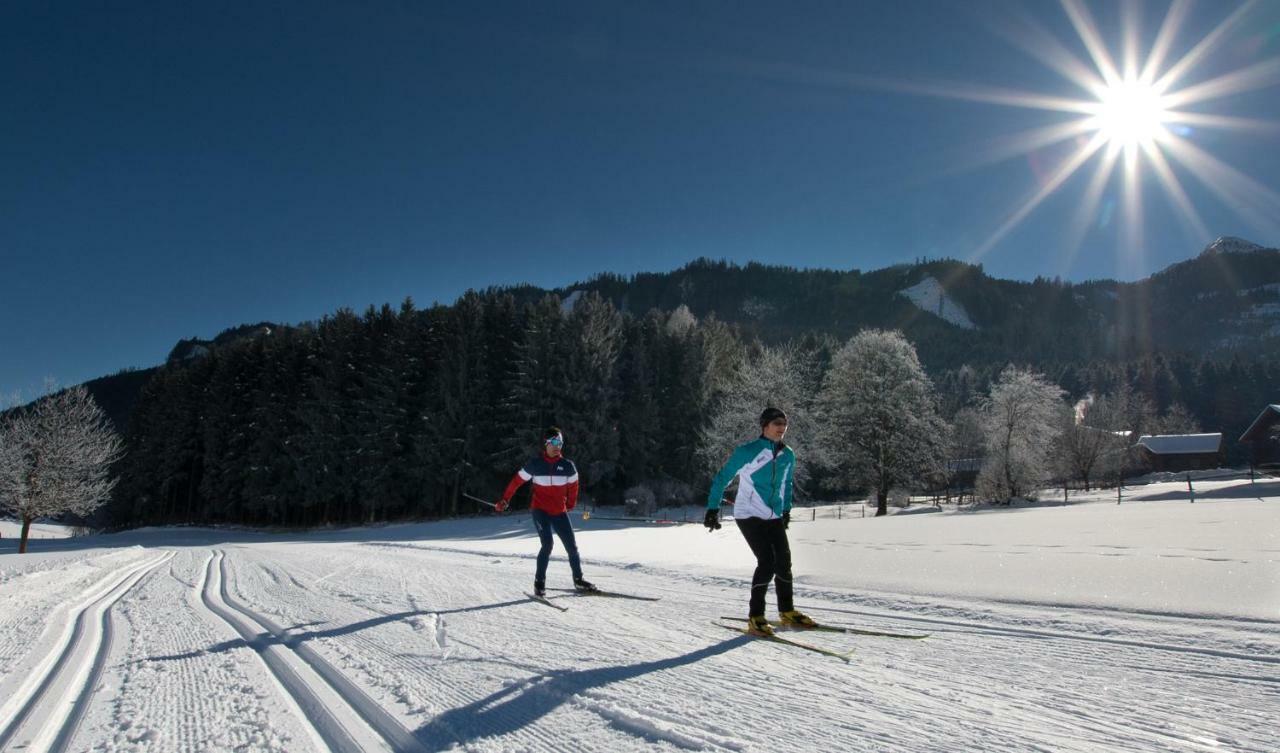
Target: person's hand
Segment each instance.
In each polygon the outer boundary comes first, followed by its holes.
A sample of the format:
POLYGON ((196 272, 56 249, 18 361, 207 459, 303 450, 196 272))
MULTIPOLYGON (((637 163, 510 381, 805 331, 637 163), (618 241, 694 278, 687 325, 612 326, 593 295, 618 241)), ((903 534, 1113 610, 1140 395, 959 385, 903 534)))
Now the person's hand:
POLYGON ((703 524, 711 531, 717 530, 721 528, 721 525, 719 521, 719 511, 714 509, 707 509, 703 524))
POLYGON ((500 499, 495 505, 495 510, 499 513, 505 512, 508 506, 508 501, 504 499, 500 499))
POLYGON ((784 530, 788 529, 791 517, 791 512, 792 511, 788 510, 783 513, 782 519, 783 525, 784 530))

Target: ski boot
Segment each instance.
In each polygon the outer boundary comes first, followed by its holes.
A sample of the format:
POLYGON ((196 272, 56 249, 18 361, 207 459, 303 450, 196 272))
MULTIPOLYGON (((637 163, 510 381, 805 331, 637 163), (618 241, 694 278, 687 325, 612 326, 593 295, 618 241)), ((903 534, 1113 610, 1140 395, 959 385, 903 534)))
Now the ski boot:
POLYGON ((574 587, 577 592, 582 593, 590 593, 598 591, 596 586, 583 578, 579 577, 574 579, 574 587))
POLYGON ((534 583, 533 592, 535 596, 541 597, 545 597, 546 592, 545 583, 544 581, 535 581, 534 583))
POLYGON ((761 615, 749 617, 747 623, 747 631, 756 635, 769 636, 775 635, 772 627, 765 616, 761 615))
POLYGON ((796 628, 814 628, 817 624, 812 618, 794 609, 784 612, 780 612, 779 617, 780 621, 784 626, 796 628))

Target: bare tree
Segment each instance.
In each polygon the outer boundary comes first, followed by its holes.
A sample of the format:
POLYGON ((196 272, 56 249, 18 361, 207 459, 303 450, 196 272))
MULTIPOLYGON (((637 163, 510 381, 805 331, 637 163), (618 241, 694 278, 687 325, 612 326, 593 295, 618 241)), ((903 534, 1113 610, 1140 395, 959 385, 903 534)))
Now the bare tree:
POLYGON ((918 485, 929 475, 942 475, 950 428, 939 415, 935 392, 919 361, 914 347, 897 331, 865 330, 854 337, 835 355, 820 397, 825 420, 823 432, 836 466, 846 481, 864 485, 875 491, 878 516, 887 514, 888 492, 897 485, 918 485))
POLYGON ((1050 453, 1062 404, 1063 390, 1032 370, 1008 366, 993 387, 983 407, 985 429, 987 436, 987 456, 979 475, 977 485, 979 494, 987 498, 1005 502, 1034 491, 1048 480, 1050 453))
POLYGON ((813 356, 790 344, 774 347, 761 346, 748 352, 740 368, 726 385, 712 412, 711 420, 703 435, 703 466, 714 472, 736 445, 759 435, 757 418, 765 407, 775 407, 786 411, 789 421, 786 443, 793 448, 799 460, 796 470, 797 481, 802 483, 809 477, 810 469, 824 465, 823 448, 817 437, 820 420, 816 411, 815 396, 820 378, 817 364, 813 356))
POLYGON ((0 506, 16 515, 23 525, 18 553, 25 553, 31 523, 38 518, 65 514, 88 515, 106 501, 117 481, 110 474, 111 466, 122 456, 122 441, 109 424, 105 415, 83 385, 46 396, 19 415, 11 417, 0 429, 0 506))

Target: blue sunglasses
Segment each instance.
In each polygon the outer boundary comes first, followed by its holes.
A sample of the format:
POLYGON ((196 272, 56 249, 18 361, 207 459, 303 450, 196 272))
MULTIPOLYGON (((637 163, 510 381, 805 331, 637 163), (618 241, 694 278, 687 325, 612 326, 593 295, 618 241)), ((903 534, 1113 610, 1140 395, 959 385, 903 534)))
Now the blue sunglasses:
POLYGON ((563 436, 557 435, 552 437, 545 440, 545 444, 557 447, 563 447, 564 442, 563 436))

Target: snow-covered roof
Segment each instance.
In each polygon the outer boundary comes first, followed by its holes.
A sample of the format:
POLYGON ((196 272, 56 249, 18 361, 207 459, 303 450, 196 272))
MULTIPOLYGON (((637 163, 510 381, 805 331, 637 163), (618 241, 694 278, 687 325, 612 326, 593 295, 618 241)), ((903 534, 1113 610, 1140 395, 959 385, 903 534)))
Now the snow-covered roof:
POLYGON ((1262 440, 1266 438, 1266 430, 1280 419, 1280 404, 1271 404, 1266 406, 1245 432, 1241 436, 1239 441, 1246 442, 1262 440))
POLYGON ((1222 433, 1204 433, 1202 434, 1165 435, 1142 435, 1137 442, 1155 455, 1215 453, 1220 450, 1222 439, 1222 433))

